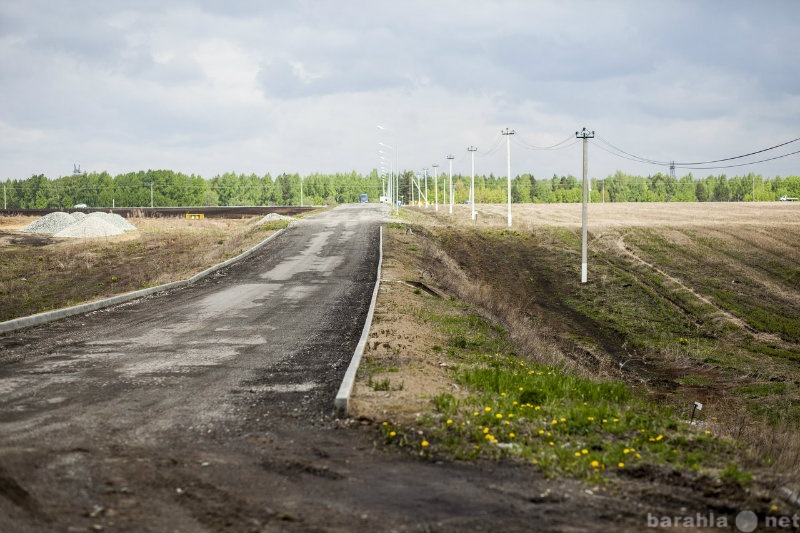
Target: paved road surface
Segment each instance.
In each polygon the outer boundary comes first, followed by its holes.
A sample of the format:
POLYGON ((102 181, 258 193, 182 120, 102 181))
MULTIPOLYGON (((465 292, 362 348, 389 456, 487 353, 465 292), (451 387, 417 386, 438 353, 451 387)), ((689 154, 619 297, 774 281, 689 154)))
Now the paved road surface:
MULTIPOLYGON (((562 512, 565 499, 541 499, 542 479, 533 484, 528 470, 505 466, 441 465, 374 448, 375 431, 341 423, 332 418, 333 399, 362 329, 375 277, 379 225, 384 217, 384 208, 371 205, 343 206, 297 223, 253 256, 193 286, 0 337, 0 531, 343 531, 528 530, 532 520, 548 517, 548 523, 569 525, 574 519, 562 512)), ((571 492, 574 485, 561 485, 559 490, 571 492)))

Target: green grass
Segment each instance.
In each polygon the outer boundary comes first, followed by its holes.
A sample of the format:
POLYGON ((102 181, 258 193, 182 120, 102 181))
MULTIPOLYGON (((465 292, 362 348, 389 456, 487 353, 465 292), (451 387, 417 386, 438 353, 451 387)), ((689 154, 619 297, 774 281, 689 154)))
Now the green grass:
POLYGON ((596 481, 604 480, 608 473, 647 464, 664 464, 685 470, 721 469, 730 463, 734 448, 729 442, 680 421, 676 413, 668 407, 649 403, 621 381, 586 379, 555 368, 533 363, 517 354, 502 328, 482 318, 457 302, 452 302, 452 313, 446 314, 440 305, 435 314, 419 308, 417 314, 425 317, 447 336, 447 352, 453 360, 451 377, 467 392, 463 395, 441 394, 432 399, 431 410, 420 417, 414 426, 403 426, 387 421, 381 427, 384 444, 409 448, 425 456, 468 460, 505 457, 535 465, 547 476, 566 475, 596 481))

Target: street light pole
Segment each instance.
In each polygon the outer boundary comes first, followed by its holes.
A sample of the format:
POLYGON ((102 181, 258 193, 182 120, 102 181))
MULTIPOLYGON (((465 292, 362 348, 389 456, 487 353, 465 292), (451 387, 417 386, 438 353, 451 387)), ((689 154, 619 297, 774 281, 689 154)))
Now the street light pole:
POLYGON ((449 208, 449 214, 453 215, 453 205, 454 201, 453 197, 452 174, 452 164, 454 156, 448 154, 447 158, 449 162, 449 193, 450 197, 449 208))

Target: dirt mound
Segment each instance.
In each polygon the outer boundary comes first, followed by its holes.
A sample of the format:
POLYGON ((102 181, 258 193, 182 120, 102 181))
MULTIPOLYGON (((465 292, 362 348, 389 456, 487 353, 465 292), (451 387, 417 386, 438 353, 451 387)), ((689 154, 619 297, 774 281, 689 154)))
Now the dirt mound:
POLYGON ((82 220, 74 223, 55 233, 53 237, 79 238, 103 237, 123 234, 124 230, 108 221, 104 217, 88 216, 82 220))

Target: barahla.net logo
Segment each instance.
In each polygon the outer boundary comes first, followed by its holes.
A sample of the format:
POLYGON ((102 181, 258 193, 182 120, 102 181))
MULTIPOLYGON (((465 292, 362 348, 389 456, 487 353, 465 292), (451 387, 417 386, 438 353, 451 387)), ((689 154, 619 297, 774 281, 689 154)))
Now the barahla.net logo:
MULTIPOLYGON (((647 513, 647 528, 667 528, 671 529, 684 528, 690 529, 705 528, 717 528, 730 530, 729 520, 727 516, 716 515, 712 512, 706 514, 700 513, 684 516, 656 516, 651 513, 647 513)), ((800 517, 796 513, 792 516, 766 516, 761 523, 758 517, 753 511, 746 510, 738 513, 734 521, 735 527, 734 531, 740 531, 744 533, 750 533, 754 531, 761 525, 768 528, 777 528, 797 530, 800 526, 800 517)))

